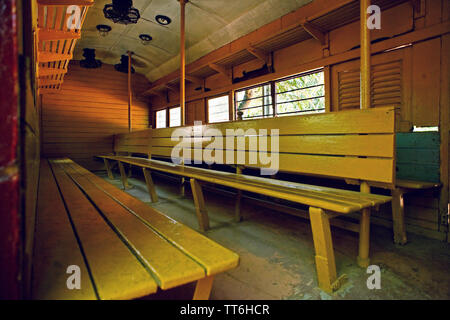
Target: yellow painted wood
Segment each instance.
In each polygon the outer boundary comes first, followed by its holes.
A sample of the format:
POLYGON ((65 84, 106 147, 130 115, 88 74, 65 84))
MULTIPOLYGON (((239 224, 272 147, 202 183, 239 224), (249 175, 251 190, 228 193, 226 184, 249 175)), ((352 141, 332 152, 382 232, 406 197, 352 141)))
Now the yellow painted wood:
MULTIPOLYGON (((359 254, 357 260, 359 266, 364 268, 368 267, 370 262, 369 257, 370 233, 370 218, 371 208, 366 208, 361 211, 360 225, 359 240, 359 254)), ((370 193, 370 187, 365 181, 361 185, 361 192, 370 193)))
POLYGON ((239 259, 238 255, 204 236, 150 207, 141 201, 118 189, 101 178, 94 175, 85 169, 71 161, 70 166, 101 189, 116 201, 131 209, 136 216, 140 219, 148 226, 154 230, 168 241, 174 246, 199 263, 205 269, 208 276, 232 269, 238 265, 239 259))
MULTIPOLYGON (((393 146, 395 137, 393 134, 374 134, 372 135, 308 135, 280 136, 277 138, 279 142, 279 151, 285 153, 308 154, 339 155, 382 157, 391 158, 395 155, 393 146)), ((249 135, 250 131, 247 135, 236 137, 231 145, 224 140, 223 145, 223 149, 253 151, 271 151, 271 139, 269 135, 267 142, 260 146, 258 137, 249 135)), ((174 141, 170 138, 153 138, 151 142, 153 147, 173 147, 179 144, 181 141, 174 141)), ((204 149, 208 147, 213 141, 209 136, 204 138, 192 138, 191 141, 192 146, 198 146, 204 149)))
MULTIPOLYGON (((237 190, 237 192, 235 200, 235 215, 234 213, 235 221, 237 222, 241 222, 242 220, 241 204, 242 196, 242 190, 237 190)), ((241 166, 237 166, 236 169, 236 174, 242 174, 242 168, 241 166)))
POLYGON ((198 221, 200 229, 203 231, 207 231, 209 228, 209 220, 207 211, 203 195, 202 187, 196 179, 191 178, 190 183, 194 200, 195 207, 198 221))
POLYGON ((392 218, 393 222, 394 242, 395 243, 403 245, 407 243, 406 226, 404 216, 404 191, 398 188, 392 189, 392 218))
POLYGON ((120 161, 118 161, 119 171, 120 171, 122 183, 123 187, 125 190, 130 188, 130 185, 128 183, 127 174, 124 167, 123 163, 120 161))
MULTIPOLYGON (((395 179, 394 176, 394 158, 363 158, 353 157, 331 156, 279 153, 279 170, 284 172, 299 173, 344 179, 346 178, 380 182, 387 184, 393 184, 395 179)), ((234 153, 234 160, 230 163, 226 158, 226 153, 219 155, 214 154, 210 155, 200 153, 199 157, 192 149, 187 149, 186 153, 175 154, 178 156, 183 157, 186 162, 190 161, 201 160, 214 162, 219 164, 238 164, 256 168, 269 167, 269 165, 262 164, 257 155, 246 152, 244 154, 242 163, 237 160, 238 155, 234 153)), ((172 153, 172 148, 152 147, 152 156, 158 156, 171 157, 172 153)), ((265 155, 271 156, 269 153, 265 155)), ((275 159, 274 155, 271 159, 275 159)))
POLYGON ((193 297, 193 300, 209 300, 210 294, 212 289, 214 278, 213 276, 208 276, 208 277, 198 280, 196 285, 195 290, 193 297))
POLYGON ((324 210, 318 208, 310 207, 309 210, 311 225, 314 243, 316 268, 318 279, 319 287, 327 292, 333 292, 333 285, 337 279, 335 260, 329 221, 328 217, 324 210))
POLYGON ((327 210, 343 213, 358 211, 364 208, 370 207, 390 201, 390 197, 349 191, 282 181, 265 178, 255 177, 217 171, 186 166, 182 167, 171 163, 161 161, 135 158, 129 157, 116 157, 116 160, 129 163, 137 166, 144 167, 159 171, 192 178, 202 181, 213 183, 235 188, 241 190, 248 191, 309 205, 323 208, 327 210))
POLYGON ((51 170, 46 160, 42 160, 40 170, 35 237, 33 264, 32 285, 32 291, 31 295, 32 299, 37 299, 60 300, 58 299, 70 300, 97 299, 87 268, 85 264, 75 235, 70 223, 69 218, 60 195, 51 170), (81 290, 68 290, 66 282, 70 275, 66 273, 67 269, 71 265, 76 265, 80 267, 81 276, 81 290))
MULTIPOLYGON (((206 276, 203 268, 171 244, 163 237, 139 219, 128 210, 117 202, 83 175, 79 173, 69 165, 65 165, 64 169, 78 184, 102 213, 106 220, 127 244, 127 245, 133 253, 145 267, 155 278, 155 280, 162 289, 167 289, 201 279, 206 276)), ((117 270, 123 269, 116 266, 117 270)))
MULTIPOLYGON (((157 284, 153 278, 127 246, 108 225, 97 210, 65 172, 61 163, 57 160, 50 162, 74 225, 85 255, 100 299, 130 299, 144 296, 156 292, 157 284)), ((83 273, 81 277, 88 277, 88 273, 83 273)), ((119 209, 119 204, 115 204, 119 209)))
POLYGON ((158 202, 158 197, 155 188, 152 178, 150 170, 146 168, 143 168, 143 171, 147 187, 151 200, 154 203, 158 202))
POLYGON ((104 161, 108 176, 110 179, 114 179, 114 175, 111 169, 111 167, 108 159, 106 158, 104 158, 104 161))

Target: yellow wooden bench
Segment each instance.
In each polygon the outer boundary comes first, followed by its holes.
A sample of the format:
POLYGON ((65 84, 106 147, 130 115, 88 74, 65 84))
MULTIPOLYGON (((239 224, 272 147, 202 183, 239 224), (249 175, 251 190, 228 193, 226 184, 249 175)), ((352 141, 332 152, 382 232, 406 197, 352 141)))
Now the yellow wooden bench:
POLYGON ((212 286, 214 275, 235 268, 238 264, 239 256, 195 231, 168 217, 96 176, 68 159, 43 160, 41 162, 32 281, 32 299, 133 299, 155 293, 160 289, 165 290, 193 282, 197 282, 193 299, 208 299, 212 286), (80 289, 69 289, 67 285, 68 278, 72 275, 67 273, 69 266, 77 266, 80 271, 80 289))
MULTIPOLYGON (((201 133, 214 128, 223 132, 227 129, 239 129, 280 128, 280 171, 296 173, 302 175, 311 175, 343 179, 350 184, 359 184, 366 182, 363 189, 368 190, 368 186, 382 187, 390 190, 392 197, 392 212, 394 243, 405 244, 407 240, 404 213, 404 193, 439 187, 438 183, 422 181, 410 181, 395 178, 395 159, 394 125, 394 115, 385 112, 394 109, 392 107, 363 110, 317 115, 301 116, 232 122, 202 126, 201 133), (391 172, 394 178, 389 183, 391 172)), ((170 157, 171 150, 179 141, 171 141, 171 134, 178 128, 168 128, 164 129, 149 129, 115 136, 114 151, 116 155, 129 155, 138 154, 159 159, 170 157)), ((109 176, 113 178, 109 160, 114 160, 114 157, 103 157, 109 176)), ((240 193, 238 193, 235 218, 240 221, 240 193)), ((247 136, 244 148, 248 161, 248 153, 254 151, 249 145, 248 140, 251 137, 247 136)), ((252 166, 247 163, 241 164, 235 163, 236 172, 241 173, 243 168, 252 166)), ((202 146, 203 150, 211 142, 203 137, 202 146)), ((195 127, 184 127, 192 133, 195 127)), ((120 172, 125 172, 124 166, 119 165, 120 172)))
MULTIPOLYGON (((190 178, 200 227, 205 230, 208 226, 206 211, 199 181, 214 183, 232 187, 242 191, 250 191, 303 204, 310 207, 310 214, 316 251, 316 264, 318 272, 319 284, 324 290, 331 291, 339 286, 334 265, 334 258, 328 220, 339 215, 361 210, 360 231, 360 242, 358 260, 359 265, 366 267, 369 263, 369 242, 370 208, 390 201, 390 197, 370 194, 370 184, 391 188, 395 185, 395 109, 392 107, 295 117, 276 118, 206 125, 199 127, 184 127, 185 134, 195 139, 199 144, 202 151, 207 150, 211 140, 208 134, 215 130, 225 135, 226 130, 245 130, 235 132, 235 138, 243 138, 244 143, 240 146, 237 139, 231 149, 245 151, 245 160, 238 163, 236 155, 232 164, 237 165, 237 173, 233 174, 184 166, 153 160, 122 156, 100 156, 105 160, 110 176, 112 173, 108 164, 110 160, 118 161, 124 187, 129 186, 123 164, 128 164, 144 168, 144 172, 152 201, 158 201, 150 175, 150 170, 167 172, 180 176, 190 178), (240 173, 241 167, 265 167, 262 163, 251 164, 248 158, 252 152, 272 151, 256 149, 249 142, 250 137, 261 136, 259 132, 245 131, 249 129, 266 129, 270 135, 270 129, 278 129, 279 149, 279 167, 281 171, 357 181, 361 182, 361 192, 356 192, 280 181, 274 179, 245 176, 240 173)), ((116 137, 116 152, 138 153, 157 158, 171 158, 173 147, 180 142, 172 139, 174 128, 149 130, 116 137)), ((200 154, 195 148, 188 148, 186 153, 182 154, 179 160, 186 162, 197 159, 200 154)), ((222 159, 215 159, 216 163, 229 163, 224 152, 222 159)), ((208 155, 202 154, 204 160, 209 160, 208 155)), ((272 137, 267 137, 269 146, 272 137)), ((239 219, 240 210, 236 210, 239 219)))

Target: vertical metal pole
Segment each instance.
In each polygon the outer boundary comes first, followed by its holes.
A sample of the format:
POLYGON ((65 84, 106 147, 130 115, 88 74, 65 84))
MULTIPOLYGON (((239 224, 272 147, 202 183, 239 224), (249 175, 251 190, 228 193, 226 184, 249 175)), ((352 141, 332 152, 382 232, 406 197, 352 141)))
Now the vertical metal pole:
POLYGON ((130 51, 128 51, 128 131, 130 132, 132 131, 131 113, 132 98, 131 85, 131 58, 132 52, 130 51))
POLYGON ((180 68, 181 73, 180 78, 180 96, 181 118, 181 123, 183 127, 185 124, 185 85, 186 70, 185 69, 186 65, 185 56, 185 6, 188 0, 179 0, 180 4, 181 11, 180 18, 180 57, 181 61, 180 68))
POLYGON ((360 27, 361 49, 361 67, 360 65, 361 72, 361 109, 370 108, 371 104, 371 79, 370 62, 371 54, 370 31, 367 26, 367 9, 370 5, 371 0, 360 0, 360 27))

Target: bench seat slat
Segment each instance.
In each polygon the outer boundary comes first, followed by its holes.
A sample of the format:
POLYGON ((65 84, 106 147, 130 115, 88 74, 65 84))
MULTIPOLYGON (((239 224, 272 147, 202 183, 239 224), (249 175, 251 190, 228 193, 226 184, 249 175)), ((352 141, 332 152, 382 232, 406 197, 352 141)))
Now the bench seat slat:
POLYGON ((383 196, 368 194, 365 198, 364 194, 356 192, 322 187, 315 187, 307 185, 291 183, 283 185, 283 182, 273 182, 277 180, 246 176, 185 166, 184 167, 161 161, 135 158, 131 157, 109 157, 109 159, 119 160, 127 163, 178 175, 194 178, 199 180, 223 185, 247 191, 259 193, 312 206, 316 206, 329 210, 341 213, 348 213, 361 210, 361 209, 388 202, 391 198, 387 196, 383 196), (292 190, 292 185, 296 185, 296 190, 292 190))
MULTIPOLYGON (((285 172, 309 174, 330 177, 354 179, 360 179, 368 181, 375 181, 389 184, 393 182, 393 170, 394 162, 393 158, 361 158, 355 157, 333 156, 299 154, 279 153, 279 171, 285 172)), ((168 147, 154 147, 152 150, 152 156, 171 157, 172 149, 168 147)), ((249 162, 250 153, 245 151, 245 166, 250 167, 263 168, 270 166, 263 164, 257 159, 256 163, 249 162)), ((210 161, 223 164, 227 163, 225 152, 220 159, 214 159, 209 157, 203 153, 200 153, 202 158, 196 160, 210 161)), ((191 149, 187 149, 187 151, 184 155, 184 161, 195 161, 196 155, 191 149)), ((176 154, 180 159, 183 155, 176 154)), ((235 159, 234 164, 238 163, 235 159)), ((236 154, 234 156, 236 160, 236 154)))
MULTIPOLYGON (((89 180, 72 168, 69 163, 59 162, 67 174, 71 176, 101 211, 106 218, 116 229, 139 256, 142 262, 149 268, 156 278, 159 286, 163 289, 168 289, 204 278, 206 273, 202 267, 155 232, 132 214, 89 180)), ((120 269, 116 267, 119 272, 120 269)))
POLYGON ((67 269, 70 265, 76 265, 80 267, 81 275, 89 275, 75 235, 52 173, 47 161, 41 160, 37 210, 35 237, 35 246, 33 258, 32 285, 32 291, 31 295, 33 299, 37 299, 54 300, 58 299, 71 300, 97 299, 96 293, 89 277, 85 276, 81 277, 81 290, 68 290, 66 283, 67 279, 70 275, 66 273, 67 269))
MULTIPOLYGON (((157 285, 152 277, 111 228, 107 224, 96 209, 64 171, 56 161, 50 161, 62 194, 66 203, 87 260, 100 299, 129 299, 148 295, 157 291, 157 285)), ((82 277, 87 277, 87 273, 83 273, 82 277)))
POLYGON ((115 200, 129 208, 132 208, 133 212, 179 249, 191 257, 205 268, 209 276, 231 269, 237 266, 239 262, 239 256, 233 252, 219 245, 206 237, 163 214, 150 207, 141 201, 118 189, 114 186, 80 166, 73 162, 70 165, 81 174, 95 184, 115 200))

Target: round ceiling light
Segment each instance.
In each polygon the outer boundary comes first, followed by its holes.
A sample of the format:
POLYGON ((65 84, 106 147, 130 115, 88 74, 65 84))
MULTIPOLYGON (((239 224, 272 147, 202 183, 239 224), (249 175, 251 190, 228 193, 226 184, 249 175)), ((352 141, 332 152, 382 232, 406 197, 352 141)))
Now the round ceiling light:
POLYGON ((171 23, 171 19, 169 17, 162 15, 157 15, 155 18, 158 23, 162 25, 169 25, 171 23))
POLYGON ((139 37, 140 38, 143 45, 148 45, 152 39, 152 37, 150 35, 146 34, 140 34, 139 37))
POLYGON ((100 35, 100 36, 104 37, 108 35, 112 28, 108 25, 100 24, 96 26, 96 28, 98 31, 100 35))

